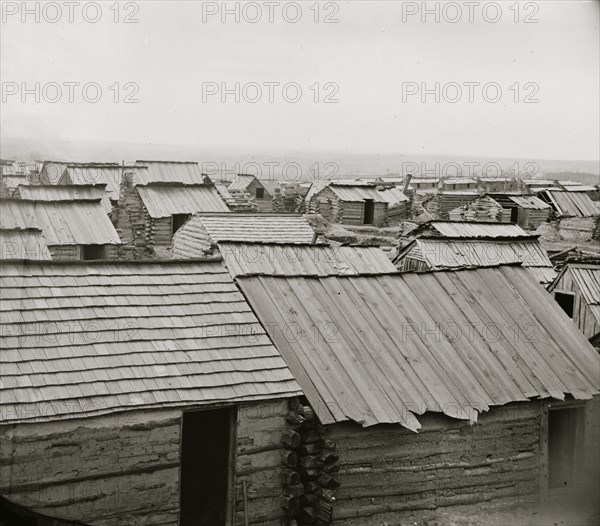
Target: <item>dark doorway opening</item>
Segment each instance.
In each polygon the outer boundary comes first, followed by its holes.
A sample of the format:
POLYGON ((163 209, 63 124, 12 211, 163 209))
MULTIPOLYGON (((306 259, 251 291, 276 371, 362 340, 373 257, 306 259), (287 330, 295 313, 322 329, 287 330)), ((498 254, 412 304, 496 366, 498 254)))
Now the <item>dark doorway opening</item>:
POLYGON ((231 509, 229 502, 231 491, 234 440, 233 432, 235 409, 226 409, 188 412, 183 413, 181 475, 181 495, 180 526, 229 526, 231 509))
POLYGON ((564 293, 555 292, 555 299, 561 307, 570 318, 573 318, 574 308, 574 294, 564 293))
POLYGON ((374 201, 372 200, 365 200, 364 209, 364 224, 373 224, 374 218, 374 201))
POLYGON ((175 234, 180 227, 184 225, 191 216, 190 214, 176 214, 172 216, 172 235, 175 234))
POLYGON ((519 209, 516 207, 514 207, 510 209, 511 216, 510 218, 510 222, 514 224, 518 223, 518 221, 519 209))
POLYGON ((255 193, 255 197, 258 199, 263 199, 264 197, 264 188, 257 187, 255 193))
POLYGON ((581 463, 581 455, 583 446, 584 424, 584 406, 552 409, 548 413, 548 489, 560 488, 569 489, 574 485, 576 475, 581 463))

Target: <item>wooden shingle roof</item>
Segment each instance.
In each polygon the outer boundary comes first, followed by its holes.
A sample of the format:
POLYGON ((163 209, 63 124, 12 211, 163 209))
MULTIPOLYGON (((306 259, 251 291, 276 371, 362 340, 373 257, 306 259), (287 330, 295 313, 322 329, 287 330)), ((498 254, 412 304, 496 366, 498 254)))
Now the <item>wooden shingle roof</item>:
POLYGON ((179 229, 173 237, 173 245, 172 252, 174 257, 185 258, 193 258, 202 257, 206 247, 224 241, 249 242, 290 243, 310 244, 314 241, 315 233, 303 215, 281 214, 231 213, 224 214, 196 214, 179 229))
POLYGON ((290 372, 221 262, 191 261, 187 262, 69 263, 45 262, 4 264, 1 278, 0 419, 3 423, 68 419, 122 411, 162 407, 182 407, 292 396, 301 392, 290 372))

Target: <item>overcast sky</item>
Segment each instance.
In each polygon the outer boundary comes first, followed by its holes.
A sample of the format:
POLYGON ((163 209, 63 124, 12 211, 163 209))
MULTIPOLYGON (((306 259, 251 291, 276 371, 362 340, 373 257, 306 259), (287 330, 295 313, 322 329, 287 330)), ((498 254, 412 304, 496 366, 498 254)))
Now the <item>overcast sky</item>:
MULTIPOLYGON (((147 142, 258 149, 338 150, 356 153, 410 153, 595 160, 599 158, 599 16, 599 2, 564 1, 522 2, 518 13, 510 8, 513 2, 501 2, 501 12, 481 1, 469 18, 469 8, 462 3, 462 19, 454 24, 458 11, 434 2, 429 7, 441 9, 438 22, 432 14, 422 21, 422 1, 403 6, 398 1, 362 1, 320 3, 318 23, 313 2, 303 2, 300 22, 291 23, 297 12, 285 2, 273 7, 274 23, 269 22, 269 7, 260 1, 262 21, 249 23, 257 14, 255 7, 242 10, 239 23, 232 14, 222 23, 221 3, 144 1, 121 6, 120 19, 128 15, 138 23, 115 23, 112 2, 101 2, 102 18, 96 24, 85 20, 80 6, 74 8, 74 21, 70 24, 68 9, 62 2, 62 20, 50 23, 57 13, 48 7, 37 22, 34 15, 11 14, 22 2, 8 2, 3 5, 1 72, 3 84, 2 137, 24 137, 35 141, 55 138, 69 140, 147 142), (257 83, 263 87, 262 99, 254 104, 229 95, 224 104, 219 93, 203 98, 203 86, 235 88, 235 84, 257 83), (463 87, 462 98, 435 102, 433 93, 422 103, 420 94, 402 96, 407 89, 434 88, 437 81, 441 88, 452 81, 463 87), (103 90, 98 103, 85 102, 80 86, 74 88, 74 102, 69 102, 66 82, 96 82, 103 90), (35 90, 36 81, 46 88, 46 98, 58 97, 50 82, 63 85, 63 94, 56 103, 10 93, 25 86, 35 90), (273 88, 274 102, 269 102, 268 82, 295 83, 303 90, 298 103, 286 102, 280 85, 273 88), (137 103, 125 103, 122 99, 134 90, 127 82, 138 86, 137 103), (495 82, 503 90, 500 98, 493 86, 484 94, 482 85, 495 82), (473 103, 464 82, 481 83, 472 88, 473 103), (323 103, 326 96, 339 102, 323 103), (323 23, 326 16, 338 23, 323 23)), ((446 99, 457 98, 457 91, 451 85, 445 90, 446 99)), ((290 100, 298 95, 292 87, 285 94, 290 100)), ((90 20, 97 16, 91 7, 85 12, 90 20)), ((256 97, 257 91, 248 87, 246 95, 256 97)))

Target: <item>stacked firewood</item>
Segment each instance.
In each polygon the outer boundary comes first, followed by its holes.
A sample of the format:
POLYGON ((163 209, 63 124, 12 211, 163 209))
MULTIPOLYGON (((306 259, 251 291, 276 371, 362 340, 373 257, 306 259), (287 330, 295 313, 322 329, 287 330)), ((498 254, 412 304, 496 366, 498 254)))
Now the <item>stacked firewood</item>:
POLYGON ((327 526, 332 523, 332 513, 336 490, 340 485, 334 477, 339 468, 337 464, 338 458, 335 454, 335 442, 326 438, 326 431, 309 405, 303 404, 297 399, 291 399, 290 409, 286 418, 289 427, 284 434, 282 441, 286 449, 283 458, 284 469, 282 481, 286 492, 283 501, 283 506, 290 521, 290 526, 302 526, 306 525, 327 526))

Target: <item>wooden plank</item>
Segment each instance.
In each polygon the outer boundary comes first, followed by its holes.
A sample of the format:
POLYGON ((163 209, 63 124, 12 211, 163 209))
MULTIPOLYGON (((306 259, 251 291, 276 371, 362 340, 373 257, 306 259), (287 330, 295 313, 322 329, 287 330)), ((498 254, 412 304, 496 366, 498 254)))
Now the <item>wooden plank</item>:
MULTIPOLYGON (((314 366, 320 362, 318 354, 311 360, 299 359, 290 343, 278 336, 270 335, 271 340, 275 342, 283 357, 297 379, 303 390, 313 406, 323 424, 333 423, 340 420, 340 415, 332 415, 328 405, 324 398, 328 394, 332 401, 337 401, 338 394, 325 381, 319 367, 314 366), (316 386, 315 382, 317 379, 326 386, 326 393, 321 392, 316 386)), ((265 290, 262 278, 244 278, 238 282, 254 311, 268 331, 269 327, 265 324, 271 322, 284 328, 288 320, 288 316, 279 312, 275 305, 280 305, 279 297, 273 292, 265 290), (272 302, 271 297, 273 297, 276 303, 272 302)))

